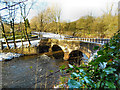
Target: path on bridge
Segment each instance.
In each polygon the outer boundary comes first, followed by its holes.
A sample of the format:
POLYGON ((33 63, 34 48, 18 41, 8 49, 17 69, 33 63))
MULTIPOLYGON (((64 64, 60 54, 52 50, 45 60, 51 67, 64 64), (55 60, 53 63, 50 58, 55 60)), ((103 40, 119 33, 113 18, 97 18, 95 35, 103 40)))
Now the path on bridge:
MULTIPOLYGON (((62 39, 66 40, 79 41, 90 43, 96 43, 104 45, 104 44, 109 42, 110 39, 105 38, 107 39, 101 38, 86 38, 72 37, 72 38, 68 36, 67 37, 62 35, 61 37, 59 34, 49 33, 41 32, 42 36, 43 34, 42 38, 49 38, 53 39, 51 38, 56 39, 62 39)), ((22 44, 23 41, 24 46, 28 47, 28 42, 23 40, 21 43, 21 39, 16 39, 17 48, 19 48, 23 45, 22 44)), ((39 41, 37 41, 41 39, 39 38, 33 38, 32 40, 31 38, 32 46, 37 46, 39 41), (35 43, 37 44, 34 44, 35 43)), ((1 48, 3 45, 3 48, 6 48, 7 46, 5 43, 4 39, 0 39, 0 48, 3 49, 1 48)), ((8 40, 8 42, 11 48, 14 48, 14 45, 12 40, 8 40)), ((39 33, 37 32, 33 32, 32 35, 39 35, 39 33)))

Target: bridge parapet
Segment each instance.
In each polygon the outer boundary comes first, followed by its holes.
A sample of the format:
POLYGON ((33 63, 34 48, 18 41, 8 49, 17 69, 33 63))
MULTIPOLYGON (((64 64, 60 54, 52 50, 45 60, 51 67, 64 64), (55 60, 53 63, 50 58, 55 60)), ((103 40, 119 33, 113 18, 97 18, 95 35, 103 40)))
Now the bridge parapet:
POLYGON ((93 43, 97 43, 104 44, 109 42, 111 40, 107 38, 79 38, 75 37, 73 38, 66 38, 64 39, 71 40, 77 40, 85 42, 87 42, 90 43, 88 42, 93 43))

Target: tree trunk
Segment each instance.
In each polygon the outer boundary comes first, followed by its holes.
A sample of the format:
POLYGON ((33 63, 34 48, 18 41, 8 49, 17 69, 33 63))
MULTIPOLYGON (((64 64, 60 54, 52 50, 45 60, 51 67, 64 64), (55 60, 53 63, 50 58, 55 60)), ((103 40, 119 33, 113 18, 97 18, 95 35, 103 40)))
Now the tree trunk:
POLYGON ((13 36, 14 48, 16 49, 15 37, 14 28, 14 19, 12 19, 11 23, 11 27, 13 31, 13 36))
POLYGON ((29 47, 31 44, 29 38, 27 31, 27 26, 26 19, 24 17, 24 21, 25 29, 26 37, 29 43, 29 47))
POLYGON ((0 18, 0 22, 2 27, 2 33, 5 39, 6 45, 7 43, 7 48, 10 49, 7 38, 5 34, 4 26, 1 19, 0 18))

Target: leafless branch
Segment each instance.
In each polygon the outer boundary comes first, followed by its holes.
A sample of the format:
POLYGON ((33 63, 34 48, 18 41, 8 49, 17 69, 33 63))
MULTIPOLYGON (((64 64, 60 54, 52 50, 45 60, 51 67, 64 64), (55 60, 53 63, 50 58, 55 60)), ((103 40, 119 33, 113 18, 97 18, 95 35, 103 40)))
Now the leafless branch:
POLYGON ((32 3, 27 13, 26 17, 27 17, 34 3, 32 3))
POLYGON ((19 2, 13 5, 5 7, 1 9, 0 10, 1 11, 5 9, 7 9, 14 6, 19 5, 19 4, 27 1, 29 0, 24 0, 26 1, 19 2))

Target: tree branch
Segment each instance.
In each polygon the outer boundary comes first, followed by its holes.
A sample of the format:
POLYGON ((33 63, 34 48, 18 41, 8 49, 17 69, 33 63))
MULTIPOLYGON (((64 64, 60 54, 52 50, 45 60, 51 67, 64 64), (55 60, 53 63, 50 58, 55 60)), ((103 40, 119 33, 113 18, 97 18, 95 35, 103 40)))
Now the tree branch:
POLYGON ((13 5, 5 7, 1 9, 0 10, 1 11, 5 9, 7 9, 11 7, 15 6, 21 3, 28 1, 29 0, 24 0, 26 1, 19 2, 13 5))

